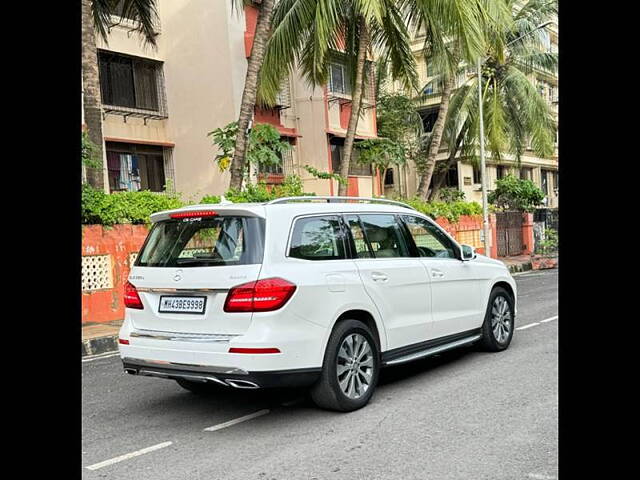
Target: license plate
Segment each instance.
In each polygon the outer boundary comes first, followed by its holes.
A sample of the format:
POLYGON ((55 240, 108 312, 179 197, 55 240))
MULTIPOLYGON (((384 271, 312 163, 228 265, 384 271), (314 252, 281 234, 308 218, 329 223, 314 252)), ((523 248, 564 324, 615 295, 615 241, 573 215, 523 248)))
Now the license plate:
POLYGON ((206 297, 202 296, 161 296, 160 298, 159 313, 179 313, 200 314, 204 313, 206 302, 206 297))

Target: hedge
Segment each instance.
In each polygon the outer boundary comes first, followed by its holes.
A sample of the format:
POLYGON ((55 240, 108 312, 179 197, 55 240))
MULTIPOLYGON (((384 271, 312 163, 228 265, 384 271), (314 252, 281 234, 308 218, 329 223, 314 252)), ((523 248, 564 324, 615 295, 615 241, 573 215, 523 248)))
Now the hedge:
MULTIPOLYGON (((105 193, 85 184, 82 188, 82 224, 101 224, 107 226, 111 226, 115 224, 149 224, 151 213, 178 208, 194 202, 184 202, 177 194, 158 193, 149 191, 105 193)), ((248 185, 244 191, 230 190, 224 194, 225 199, 237 203, 265 202, 277 198, 287 196, 314 195, 309 193, 304 193, 300 179, 286 177, 284 183, 269 190, 265 184, 248 185)), ((455 223, 461 215, 477 215, 482 213, 482 208, 478 203, 460 201, 447 203, 443 202, 425 202, 417 198, 410 199, 397 199, 412 206, 422 213, 434 218, 443 217, 455 223)), ((201 204, 220 202, 221 196, 206 195, 200 200, 201 204)))

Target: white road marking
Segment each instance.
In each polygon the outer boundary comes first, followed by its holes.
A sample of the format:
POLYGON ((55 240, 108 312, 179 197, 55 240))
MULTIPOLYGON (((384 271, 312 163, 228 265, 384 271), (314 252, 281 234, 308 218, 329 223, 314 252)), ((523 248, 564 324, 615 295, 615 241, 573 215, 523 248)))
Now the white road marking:
POLYGON ((530 478, 538 480, 554 480, 558 477, 543 474, 529 473, 528 476, 530 478))
POLYGON ((168 441, 149 447, 117 457, 95 464, 85 467, 90 470, 95 470, 141 455, 172 445, 173 442, 168 441))
POLYGON ((114 352, 107 352, 107 353, 90 356, 87 356, 82 359, 82 362, 88 362, 104 358, 108 358, 113 357, 119 355, 118 351, 114 352))
POLYGON ((535 322, 530 324, 529 324, 516 328, 516 330, 523 330, 540 324, 539 322, 535 322))
POLYGON ((229 427, 245 421, 251 420, 252 419, 269 413, 271 411, 267 409, 263 409, 248 415, 231 420, 223 423, 206 428, 202 431, 215 431, 229 427))
POLYGON ((558 319, 558 318, 557 314, 556 316, 545 319, 540 321, 540 323, 544 323, 552 321, 558 319))

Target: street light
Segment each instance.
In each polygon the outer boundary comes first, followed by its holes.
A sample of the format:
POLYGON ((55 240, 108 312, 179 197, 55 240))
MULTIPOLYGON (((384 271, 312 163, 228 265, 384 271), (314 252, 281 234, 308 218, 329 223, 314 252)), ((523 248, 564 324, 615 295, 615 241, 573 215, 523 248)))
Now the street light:
MULTIPOLYGON (((479 132, 480 154, 481 184, 482 198, 483 220, 484 252, 486 256, 489 256, 489 231, 488 208, 486 177, 486 165, 484 147, 484 129, 483 112, 482 87, 481 66, 489 57, 482 59, 479 56, 477 60, 478 92, 479 114, 479 132)), ((507 47, 524 37, 552 23, 557 23, 552 21, 548 21, 538 26, 534 29, 516 38, 505 45, 507 47)))

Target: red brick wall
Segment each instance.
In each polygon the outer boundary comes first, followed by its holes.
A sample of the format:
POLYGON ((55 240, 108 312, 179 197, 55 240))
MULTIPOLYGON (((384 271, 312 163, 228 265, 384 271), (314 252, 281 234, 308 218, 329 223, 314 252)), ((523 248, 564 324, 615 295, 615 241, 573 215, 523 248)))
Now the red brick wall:
MULTIPOLYGON (((459 217, 458 221, 454 223, 443 217, 440 217, 435 220, 438 224, 446 230, 457 240, 459 239, 458 233, 464 231, 482 231, 483 223, 482 215, 464 215, 459 217)), ((495 215, 489 215, 489 226, 492 239, 490 249, 489 256, 493 258, 497 258, 497 246, 495 234, 495 215)), ((483 247, 479 247, 475 250, 481 254, 485 255, 483 247)))
POLYGON ((82 255, 111 255, 113 288, 108 290, 98 290, 87 292, 82 292, 82 323, 102 323, 124 319, 123 286, 129 274, 129 257, 130 253, 138 252, 147 236, 148 228, 143 225, 117 225, 112 228, 105 228, 100 225, 82 225, 82 255))

